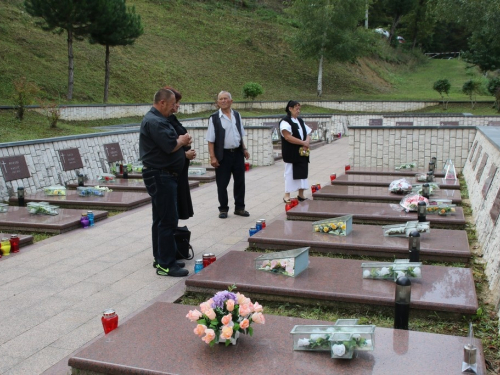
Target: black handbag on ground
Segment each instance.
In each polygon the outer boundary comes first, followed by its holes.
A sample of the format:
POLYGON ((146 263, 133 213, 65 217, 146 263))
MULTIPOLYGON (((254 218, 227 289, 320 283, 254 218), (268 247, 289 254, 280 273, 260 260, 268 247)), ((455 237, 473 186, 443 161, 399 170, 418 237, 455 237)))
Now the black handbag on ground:
POLYGON ((191 233, 187 227, 188 226, 178 227, 174 235, 177 247, 176 259, 179 260, 184 259, 189 260, 193 259, 194 255, 194 251, 190 243, 190 239, 191 233))

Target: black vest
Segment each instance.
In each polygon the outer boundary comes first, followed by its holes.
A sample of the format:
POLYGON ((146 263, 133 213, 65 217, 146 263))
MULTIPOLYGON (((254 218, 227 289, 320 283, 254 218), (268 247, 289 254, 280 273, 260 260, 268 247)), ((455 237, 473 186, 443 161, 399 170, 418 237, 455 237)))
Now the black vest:
MULTIPOLYGON (((213 125, 214 125, 215 138, 214 147, 214 152, 216 157, 219 162, 223 159, 223 155, 225 135, 225 130, 222 125, 219 115, 219 110, 211 115, 213 125)), ((238 112, 233 110, 233 113, 235 117, 237 129, 240 135, 241 140, 243 140, 241 128, 240 115, 238 112)), ((240 141, 239 149, 243 152, 242 144, 240 141)))
MULTIPOLYGON (((299 151, 301 146, 287 142, 281 134, 281 139, 282 153, 283 161, 287 163, 300 163, 309 162, 309 157, 300 156, 299 151)), ((298 120, 302 129, 303 138, 301 138, 299 133, 298 126, 295 122, 293 122, 290 116, 285 116, 282 120, 287 122, 291 125, 292 135, 296 138, 303 140, 307 139, 307 134, 304 122, 300 117, 298 120)))

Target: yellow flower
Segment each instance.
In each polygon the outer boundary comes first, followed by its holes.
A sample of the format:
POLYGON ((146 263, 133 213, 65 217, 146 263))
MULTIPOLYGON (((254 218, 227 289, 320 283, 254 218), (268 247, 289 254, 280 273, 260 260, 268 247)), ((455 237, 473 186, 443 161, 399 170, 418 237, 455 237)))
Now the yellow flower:
POLYGON ((315 226, 314 228, 315 232, 319 232, 320 230, 319 226, 315 226))
POLYGON ((329 229, 326 225, 323 229, 323 230, 326 234, 329 230, 329 229))
POLYGON ((344 224, 341 226, 342 230, 346 230, 346 225, 344 224))
POLYGON ((337 227, 334 223, 331 223, 330 226, 334 231, 337 227))

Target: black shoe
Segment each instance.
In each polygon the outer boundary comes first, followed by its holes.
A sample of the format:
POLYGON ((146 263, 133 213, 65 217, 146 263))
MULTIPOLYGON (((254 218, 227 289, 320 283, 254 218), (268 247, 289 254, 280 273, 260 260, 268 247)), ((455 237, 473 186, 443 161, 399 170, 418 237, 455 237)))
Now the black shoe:
POLYGON ((228 217, 228 213, 226 212, 220 212, 219 214, 219 218, 224 219, 226 219, 228 217))
POLYGON ((157 275, 163 276, 180 277, 188 276, 189 272, 187 269, 185 269, 177 266, 168 268, 163 267, 159 265, 158 265, 156 271, 157 275))
MULTIPOLYGON (((186 267, 185 266, 185 262, 181 261, 176 261, 177 266, 178 266, 182 268, 186 267)), ((153 263, 153 267, 156 268, 157 268, 158 263, 155 260, 153 263)))
POLYGON ((248 217, 250 216, 249 212, 244 210, 244 209, 240 210, 236 210, 235 209, 234 214, 240 216, 248 217))
POLYGON ((298 196, 297 195, 297 199, 301 202, 302 202, 308 199, 307 197, 303 197, 305 198, 298 196))

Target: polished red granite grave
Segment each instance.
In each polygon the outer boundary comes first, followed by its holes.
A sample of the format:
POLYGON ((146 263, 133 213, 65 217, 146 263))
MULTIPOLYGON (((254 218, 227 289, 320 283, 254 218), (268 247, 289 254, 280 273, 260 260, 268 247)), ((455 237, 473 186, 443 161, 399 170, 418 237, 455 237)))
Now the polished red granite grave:
MULTIPOLYGON (((69 209, 59 208, 59 215, 45 215, 41 214, 35 215, 28 212, 26 207, 8 206, 8 212, 0 214, 0 230, 7 231, 25 231, 36 232, 61 233, 69 231, 74 229, 81 228, 80 220, 82 212, 82 209, 69 209)), ((104 219, 108 217, 108 211, 93 210, 96 222, 104 219)))
MULTIPOLYGON (((202 175, 188 175, 188 180, 193 181, 206 182, 210 182, 215 181, 215 172, 211 171, 206 171, 208 172, 202 175)), ((129 173, 128 175, 128 179, 142 179, 142 174, 140 173, 129 173)), ((123 178, 123 174, 116 174, 117 178, 123 178)))
MULTIPOLYGON (((339 186, 328 185, 313 194, 313 198, 316 200, 343 200, 354 201, 377 202, 394 202, 399 203, 404 196, 405 195, 390 193, 387 187, 367 186, 339 186)), ((431 199, 451 199, 452 203, 459 204, 462 202, 460 190, 440 189, 431 195, 431 199)))
MULTIPOLYGON (((48 202, 53 205, 67 208, 88 209, 119 210, 121 211, 133 209, 151 203, 150 195, 145 192, 138 192, 116 191, 108 192, 103 196, 79 196, 77 190, 67 190, 65 196, 48 196, 41 192, 34 194, 27 194, 25 197, 25 202, 48 202)), ((10 197, 10 203, 16 205, 18 200, 17 197, 10 197)))
MULTIPOLYGON (((416 168, 409 170, 406 169, 400 170, 386 168, 372 167, 350 167, 352 168, 344 173, 348 174, 352 174, 375 175, 381 175, 404 176, 415 176, 416 173, 427 173, 428 170, 421 168, 416 168)), ((440 172, 434 172, 435 177, 444 177, 444 173, 440 172)))
MULTIPOLYGON (((415 176, 397 176, 375 175, 346 174, 338 177, 330 184, 335 185, 342 185, 365 186, 375 186, 388 188, 391 182, 398 179, 403 178, 407 179, 412 185, 425 183, 417 181, 415 176)), ((452 180, 441 178, 436 178, 434 182, 442 189, 460 189, 459 180, 452 180)))
MULTIPOLYGON (((306 200, 290 210, 286 213, 289 220, 303 220, 314 221, 352 214, 354 223, 375 224, 380 225, 385 224, 402 223, 417 220, 417 212, 406 213, 399 204, 363 202, 333 201, 314 200, 306 200)), ((437 227, 455 229, 462 229, 465 225, 465 219, 462 207, 455 207, 456 211, 454 215, 445 216, 433 215, 427 215, 427 219, 431 224, 431 228, 437 227)))
MULTIPOLYGON (((261 299, 277 300, 281 299, 291 302, 301 299, 310 303, 317 303, 321 302, 359 304, 367 307, 394 306, 395 283, 391 281, 363 279, 361 265, 363 261, 359 260, 318 257, 309 257, 309 267, 295 278, 256 270, 254 261, 262 253, 234 251, 230 251, 199 272, 188 277, 185 282, 188 291, 206 291, 210 293, 215 290, 225 289, 229 285, 235 284, 240 292, 252 294, 261 299)), ((412 279, 411 309, 456 314, 475 314, 478 307, 474 281, 471 269, 465 268, 423 265, 421 279, 412 279)))
MULTIPOLYGON (((254 336, 241 335, 236 345, 218 344, 211 348, 192 332, 196 325, 184 317, 193 306, 157 302, 121 325, 115 330, 73 355, 69 360, 69 365, 75 370, 86 371, 90 374, 155 375, 180 374, 184 375, 263 374, 303 375, 308 374, 389 375, 395 374, 416 375, 444 375, 461 374, 461 365, 463 358, 463 348, 468 338, 378 327, 375 331, 375 350, 367 352, 358 352, 357 357, 350 360, 331 359, 329 352, 293 351, 293 340, 290 332, 295 325, 332 325, 334 322, 266 315, 266 325, 253 324, 254 336)), ((483 375, 486 371, 481 341, 476 339, 478 369, 483 375)), ((101 323, 96 318, 96 325, 101 323)))
MULTIPOLYGON (((11 235, 15 234, 19 237, 20 241, 19 243, 20 247, 21 248, 33 244, 33 236, 29 235, 25 235, 12 232, 8 233, 0 231, 0 239, 3 238, 9 238, 10 240, 11 235)), ((0 219, 1 217, 2 213, 1 215, 0 213, 0 219)))
MULTIPOLYGON (((95 186, 107 187, 115 191, 127 191, 142 192, 147 193, 146 188, 141 177, 140 179, 115 179, 114 182, 109 182, 95 180, 91 180, 85 181, 85 185, 90 187, 95 186)), ((200 186, 198 181, 190 181, 189 183, 190 189, 200 186)), ((76 189, 78 185, 77 183, 71 183, 66 185, 70 189, 76 189)))
MULTIPOLYGON (((408 249, 410 241, 405 237, 391 237, 383 236, 383 229, 379 226, 354 224, 352 231, 348 236, 338 236, 325 233, 314 232, 312 223, 307 221, 275 220, 256 234, 248 238, 250 246, 262 249, 275 249, 280 250, 311 246, 311 251, 328 253, 354 255, 364 255, 377 257, 400 258, 407 259, 409 255, 408 249)), ((466 232, 455 230, 432 229, 430 233, 422 233, 420 239, 420 259, 453 262, 468 262, 471 256, 466 232)))

